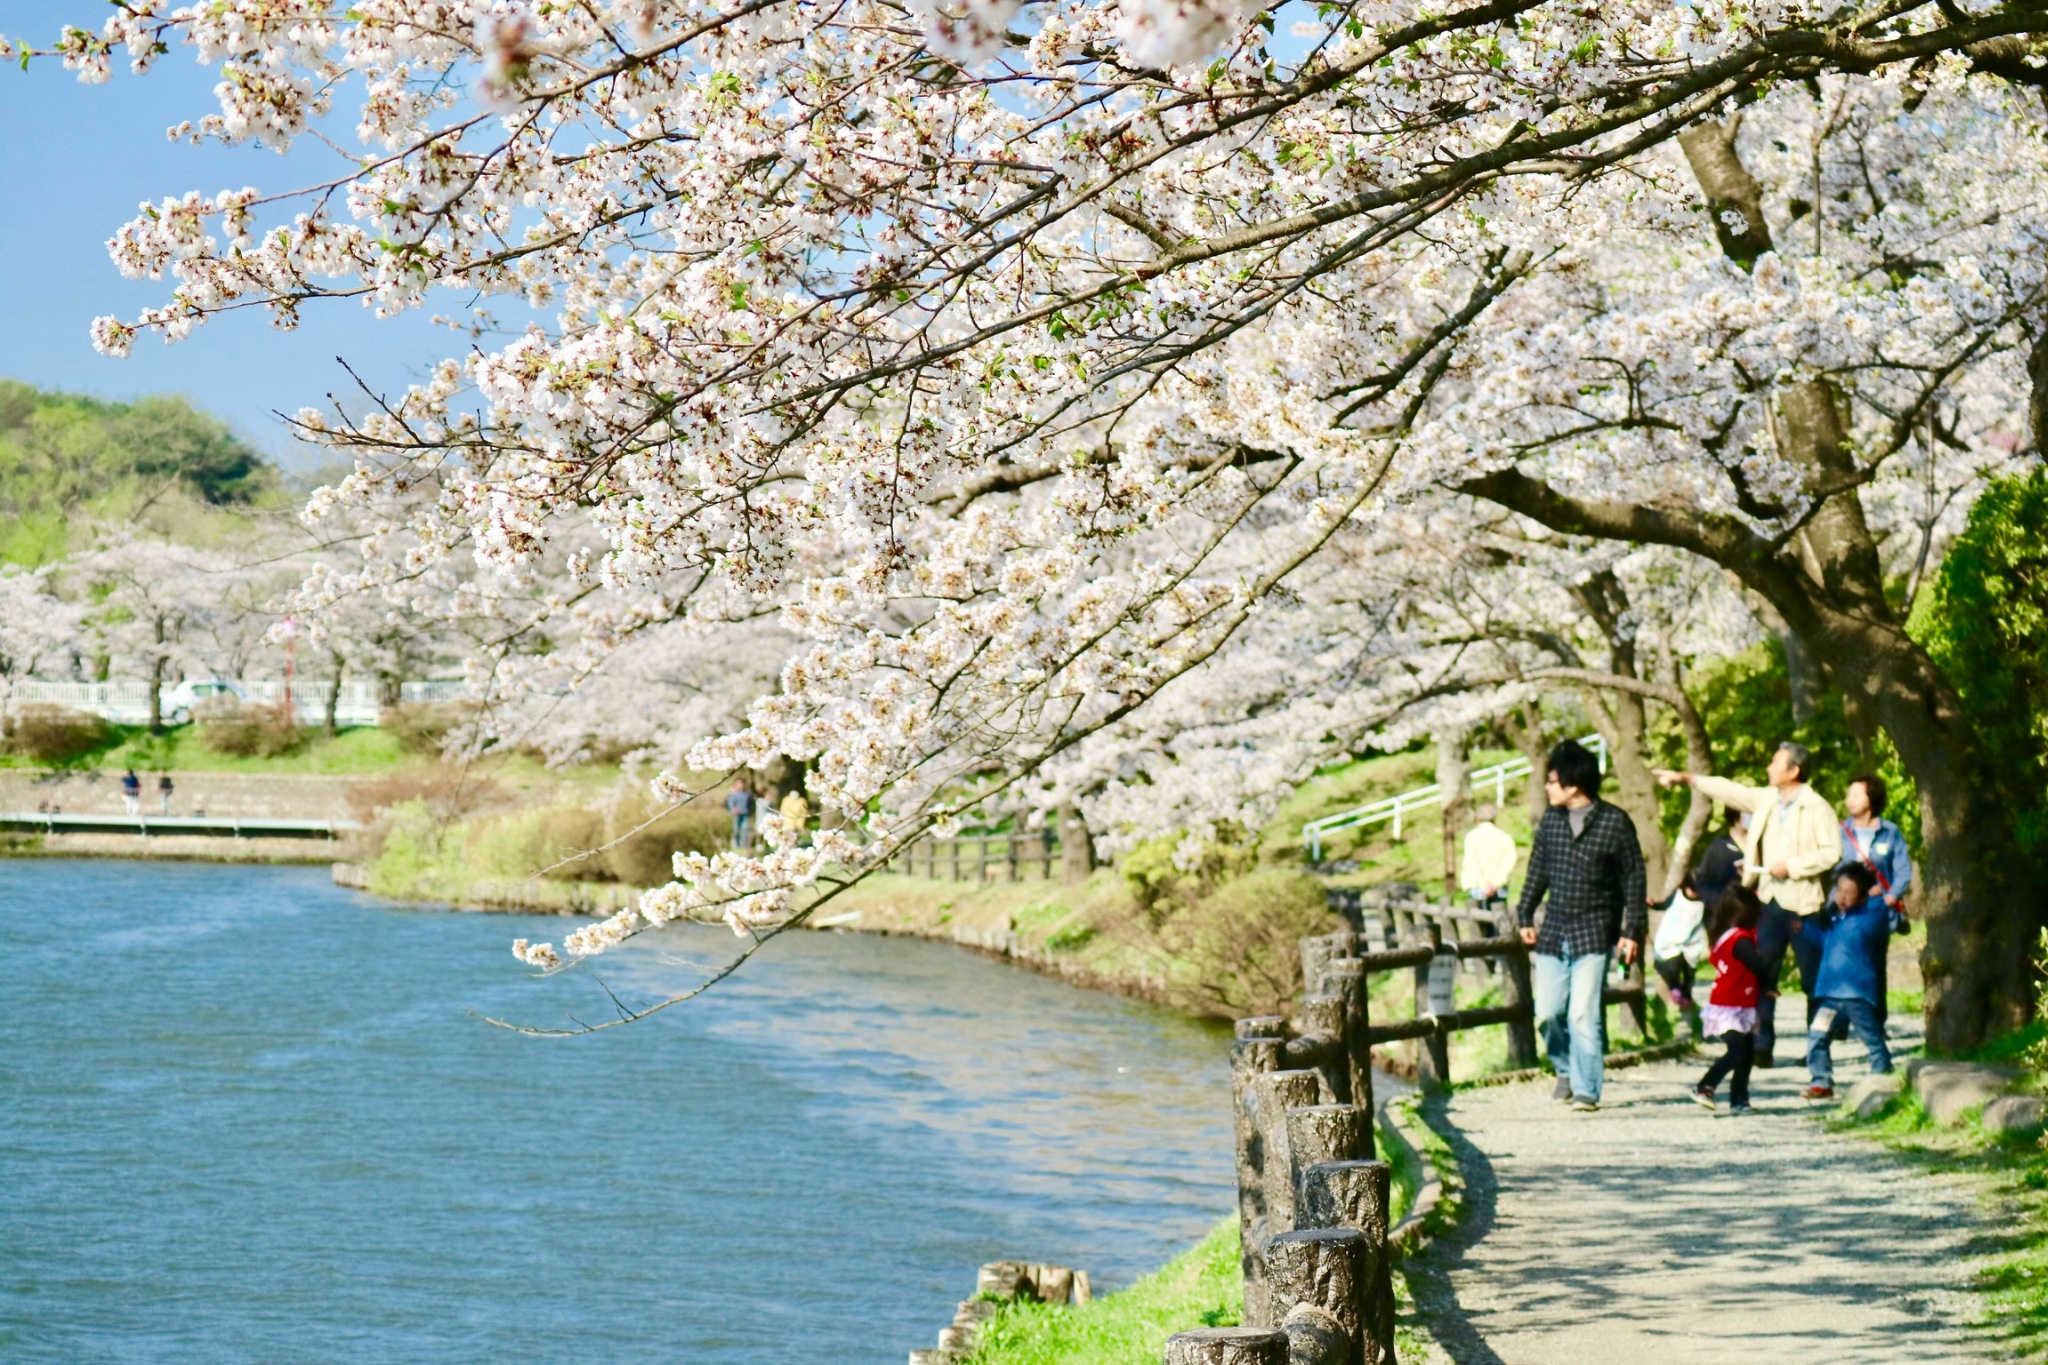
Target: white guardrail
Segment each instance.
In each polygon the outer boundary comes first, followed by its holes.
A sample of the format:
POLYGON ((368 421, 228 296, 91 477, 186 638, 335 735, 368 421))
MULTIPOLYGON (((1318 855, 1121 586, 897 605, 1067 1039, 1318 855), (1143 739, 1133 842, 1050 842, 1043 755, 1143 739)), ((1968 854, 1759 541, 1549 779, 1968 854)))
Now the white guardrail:
MULTIPOLYGON (((1391 821, 1393 838, 1401 839, 1405 815, 1442 804, 1441 787, 1435 783, 1303 824, 1301 836, 1312 861, 1321 861, 1323 837, 1336 831, 1391 821)), ((1526 777, 1531 771, 1530 761, 1523 756, 1468 773, 1468 786, 1476 793, 1489 783, 1494 786, 1496 803, 1504 803, 1507 782, 1526 777)), ((1596 734, 1582 737, 1579 742, 1597 755, 1602 773, 1606 772, 1607 748, 1603 737, 1596 734)))
MULTIPOLYGON (((150 718, 149 685, 142 681, 81 682, 26 679, 13 684, 8 699, 11 705, 41 702, 94 713, 116 724, 145 724, 150 718)), ((346 726, 377 726, 381 720, 379 685, 375 680, 343 680, 336 711, 336 723, 346 726)), ((331 680, 299 679, 291 683, 292 710, 301 724, 316 725, 325 721, 328 698, 334 686, 331 680)), ((467 686, 459 681, 420 680, 400 683, 401 704, 444 702, 462 699, 467 686)), ((230 687, 250 703, 273 703, 284 698, 287 686, 283 679, 232 680, 230 687)), ((173 711, 175 684, 161 688, 165 712, 173 711)))

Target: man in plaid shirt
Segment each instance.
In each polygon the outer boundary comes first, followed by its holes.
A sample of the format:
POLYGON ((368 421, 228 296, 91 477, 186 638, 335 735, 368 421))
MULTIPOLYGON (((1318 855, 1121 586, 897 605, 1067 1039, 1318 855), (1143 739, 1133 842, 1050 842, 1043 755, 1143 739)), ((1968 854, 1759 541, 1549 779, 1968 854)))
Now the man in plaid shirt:
POLYGON ((1596 1111, 1604 1082, 1602 993, 1611 957, 1618 952, 1624 962, 1633 961, 1647 930, 1646 873, 1636 829, 1624 811, 1597 798, 1602 775, 1593 754, 1573 740, 1551 750, 1545 787, 1550 806, 1537 829, 1516 917, 1524 940, 1535 948, 1531 956, 1535 1021, 1558 1079, 1553 1096, 1584 1112, 1596 1111), (1549 905, 1540 934, 1534 925, 1535 908, 1548 896, 1549 905))

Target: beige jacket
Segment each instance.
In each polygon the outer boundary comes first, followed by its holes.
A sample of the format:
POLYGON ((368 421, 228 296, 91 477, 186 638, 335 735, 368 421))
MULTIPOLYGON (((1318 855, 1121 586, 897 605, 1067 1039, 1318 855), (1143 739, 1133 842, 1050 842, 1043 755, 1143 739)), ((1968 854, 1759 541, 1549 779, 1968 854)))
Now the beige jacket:
POLYGON ((1746 866, 1744 879, 1766 903, 1774 900, 1786 910, 1803 915, 1818 912, 1829 897, 1828 875, 1841 860, 1841 832, 1833 807, 1810 786, 1801 784, 1787 810, 1782 807, 1777 790, 1770 787, 1747 787, 1719 777, 1696 776, 1692 786, 1712 801, 1753 815, 1742 847, 1746 866), (1770 876, 1765 869, 1784 863, 1788 874, 1784 880, 1770 876))
POLYGON ((1463 890, 1473 894, 1488 886, 1496 888, 1498 894, 1504 894, 1517 864, 1517 849, 1512 837, 1489 820, 1473 826, 1464 839, 1459 882, 1463 890))

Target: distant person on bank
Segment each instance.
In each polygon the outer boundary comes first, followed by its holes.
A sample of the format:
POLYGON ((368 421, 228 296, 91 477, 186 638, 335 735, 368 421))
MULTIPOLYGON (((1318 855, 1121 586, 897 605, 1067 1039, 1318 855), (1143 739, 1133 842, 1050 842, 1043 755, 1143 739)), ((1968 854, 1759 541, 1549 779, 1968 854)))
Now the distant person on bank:
POLYGON ((810 812, 807 800, 800 791, 792 789, 783 799, 778 812, 786 831, 784 838, 786 847, 798 847, 805 841, 810 812))
POLYGON ((1875 890, 1876 876, 1865 864, 1850 862, 1839 868, 1832 903, 1836 917, 1824 931, 1807 1046, 1810 1083, 1804 1096, 1812 1101, 1833 1099, 1832 1036, 1838 1016, 1845 1019, 1867 1051, 1872 1074, 1886 1074, 1893 1069, 1879 1008, 1883 998, 1880 971, 1894 911, 1875 890))
POLYGON ((753 819, 755 810, 755 796, 743 778, 734 782, 725 799, 725 806, 731 818, 731 847, 736 851, 745 851, 751 844, 753 819))
POLYGON ((141 781, 132 768, 125 771, 120 784, 126 813, 131 816, 140 816, 141 781))
POLYGON ((1498 811, 1493 803, 1485 803, 1477 809, 1478 822, 1464 836, 1460 869, 1461 890, 1484 912, 1505 911, 1507 887, 1514 871, 1518 855, 1513 838, 1495 823, 1498 811))
POLYGON ((171 812, 171 802, 174 789, 174 784, 168 771, 160 770, 159 777, 156 785, 160 800, 162 815, 168 817, 171 812))
POLYGON ((1753 816, 1743 844, 1742 883, 1754 887, 1764 907, 1757 938, 1767 966, 1762 981, 1755 1065, 1770 1068, 1775 1046, 1777 985, 1787 947, 1791 947, 1807 999, 1809 1022, 1813 1013, 1813 979, 1819 965, 1821 933, 1803 933, 1808 924, 1819 930, 1830 917, 1828 903, 1832 870, 1839 861, 1841 836, 1832 806, 1806 783, 1812 757, 1805 747, 1787 740, 1775 749, 1766 771, 1768 786, 1752 788, 1715 776, 1660 770, 1655 774, 1665 785, 1690 785, 1712 800, 1753 816))
POLYGON ((1626 813, 1598 798, 1602 775, 1593 755, 1575 741, 1564 741, 1549 753, 1545 790, 1549 806, 1537 828, 1516 916, 1523 940, 1535 948, 1531 956, 1535 1020, 1557 1079, 1554 1095, 1581 1111, 1597 1111, 1604 1081, 1602 992, 1613 955, 1632 963, 1646 935, 1646 871, 1637 833, 1626 813), (1540 933, 1534 925, 1535 909, 1548 898, 1548 908, 1540 933))

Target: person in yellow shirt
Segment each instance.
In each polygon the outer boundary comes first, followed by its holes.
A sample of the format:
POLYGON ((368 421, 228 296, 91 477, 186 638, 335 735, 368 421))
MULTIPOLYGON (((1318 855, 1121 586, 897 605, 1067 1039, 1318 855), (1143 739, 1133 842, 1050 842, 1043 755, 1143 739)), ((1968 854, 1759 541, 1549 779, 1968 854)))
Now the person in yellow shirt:
POLYGON ((1830 875, 1841 858, 1841 830, 1833 809, 1805 780, 1812 763, 1809 749, 1788 740, 1775 749, 1766 772, 1767 786, 1751 787, 1709 775, 1660 770, 1655 775, 1665 785, 1689 785, 1712 801, 1752 815, 1742 840, 1742 882, 1755 888, 1766 909, 1758 928, 1759 947, 1767 969, 1759 1005, 1755 1066, 1770 1067, 1775 1039, 1776 984, 1787 947, 1791 947, 1808 1002, 1809 1022, 1813 1008, 1813 979, 1818 970, 1823 938, 1818 926, 1827 919, 1830 875))
POLYGON ((1478 822, 1464 836, 1460 869, 1460 887, 1482 910, 1505 911, 1508 885, 1517 864, 1517 849, 1512 837, 1494 822, 1498 813, 1496 806, 1488 802, 1477 809, 1478 822))
POLYGON ((787 846, 795 847, 803 842, 810 814, 808 804, 800 790, 792 789, 783 799, 779 808, 779 813, 787 832, 784 837, 788 841, 787 846))

